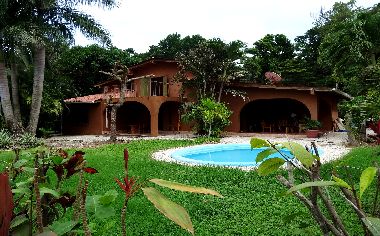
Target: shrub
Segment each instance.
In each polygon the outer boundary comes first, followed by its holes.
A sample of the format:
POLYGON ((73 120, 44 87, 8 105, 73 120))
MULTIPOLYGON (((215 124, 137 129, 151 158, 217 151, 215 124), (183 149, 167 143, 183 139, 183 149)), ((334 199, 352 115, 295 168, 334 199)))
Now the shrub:
POLYGON ((358 96, 348 101, 343 102, 339 105, 340 113, 345 117, 348 130, 352 133, 353 137, 358 141, 364 141, 365 137, 365 125, 367 121, 376 121, 380 120, 380 92, 376 90, 373 90, 368 92, 365 96, 358 96))
POLYGON ((0 149, 8 149, 12 144, 12 140, 13 140, 12 136, 7 130, 3 129, 1 130, 0 131, 0 149))
POLYGON ((321 128, 322 125, 320 121, 311 119, 309 118, 305 118, 304 125, 305 129, 309 130, 313 130, 321 128))
POLYGON ((36 147, 42 144, 42 141, 41 141, 34 135, 30 133, 24 133, 15 138, 15 146, 19 146, 22 148, 31 148, 36 147))
POLYGON ((209 98, 203 98, 198 103, 190 105, 186 110, 185 114, 182 118, 186 123, 195 122, 194 128, 197 134, 206 135, 209 137, 219 137, 223 129, 230 124, 229 116, 233 113, 227 108, 225 104, 217 102, 209 98))
POLYGON ((26 148, 31 148, 36 147, 42 144, 42 141, 40 140, 32 134, 30 133, 25 133, 14 135, 13 135, 8 131, 4 129, 3 129, 1 130, 0 131, 0 149, 10 149, 15 147, 23 149, 26 148))

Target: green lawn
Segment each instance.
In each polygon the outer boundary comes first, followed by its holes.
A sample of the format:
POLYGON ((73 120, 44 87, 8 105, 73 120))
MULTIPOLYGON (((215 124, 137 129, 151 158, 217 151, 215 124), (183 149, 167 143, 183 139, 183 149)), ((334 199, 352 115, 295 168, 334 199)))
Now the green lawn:
MULTIPOLYGON (((274 175, 263 177, 258 176, 255 171, 247 172, 235 169, 207 167, 191 167, 151 160, 151 154, 156 150, 189 145, 193 145, 195 141, 173 140, 147 140, 145 141, 133 141, 125 144, 109 145, 83 150, 89 166, 96 168, 100 173, 86 177, 89 181, 88 196, 103 193, 111 189, 116 189, 119 194, 116 207, 117 213, 113 220, 117 223, 102 235, 120 235, 120 212, 123 202, 124 194, 113 178, 123 178, 123 149, 128 148, 130 156, 129 171, 130 176, 138 176, 142 179, 160 178, 197 186, 201 186, 214 189, 221 193, 224 198, 180 192, 159 187, 158 189, 172 200, 183 205, 189 212, 197 235, 322 235, 317 226, 308 226, 305 233, 301 228, 315 223, 304 206, 291 196, 285 197, 277 195, 285 190, 276 180, 274 175), (288 222, 286 217, 295 214, 299 215, 292 221, 288 222)), ((140 191, 129 201, 127 219, 127 228, 129 235, 189 235, 185 231, 161 215, 145 197, 140 191)), ((333 166, 340 165, 357 166, 350 171, 355 179, 359 178, 361 170, 380 157, 380 148, 359 148, 354 150, 342 161, 325 165, 323 169, 327 176, 333 166)), ((339 197, 331 190, 332 195, 339 210, 344 212, 343 217, 346 225, 352 235, 362 235, 361 229, 355 215, 339 197)), ((74 178, 65 184, 64 188, 75 192, 76 179, 74 178)), ((99 231, 97 235, 101 235, 100 230, 105 228, 112 220, 104 222, 95 222, 99 231)), ((9 154, 3 152, 0 156, 1 160, 9 158, 9 154)))

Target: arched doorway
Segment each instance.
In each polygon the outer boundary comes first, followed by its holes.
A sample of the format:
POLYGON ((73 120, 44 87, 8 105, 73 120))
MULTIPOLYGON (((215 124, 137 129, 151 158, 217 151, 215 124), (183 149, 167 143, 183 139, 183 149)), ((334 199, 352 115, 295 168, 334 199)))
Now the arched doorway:
POLYGON ((116 126, 119 133, 128 133, 133 134, 150 133, 150 113, 147 107, 141 103, 132 101, 133 102, 126 102, 118 109, 116 126))
POLYGON ((158 129, 161 131, 178 131, 179 128, 180 116, 179 114, 180 104, 179 102, 172 101, 168 101, 166 102, 165 102, 160 106, 158 118, 158 129))
POLYGON ((240 132, 278 132, 282 133, 289 132, 298 132, 298 127, 299 121, 305 117, 310 117, 310 112, 306 106, 303 103, 293 99, 283 98, 279 99, 263 99, 255 100, 246 104, 241 110, 240 115, 240 132))

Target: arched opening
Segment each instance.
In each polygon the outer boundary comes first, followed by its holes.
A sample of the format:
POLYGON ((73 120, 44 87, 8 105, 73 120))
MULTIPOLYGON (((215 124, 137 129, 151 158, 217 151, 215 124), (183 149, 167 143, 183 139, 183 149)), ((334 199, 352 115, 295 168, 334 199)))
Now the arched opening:
POLYGON ((302 102, 292 99, 282 98, 284 99, 260 99, 248 103, 241 109, 240 116, 240 132, 276 132, 280 133, 297 132, 299 131, 299 124, 302 119, 306 117, 310 117, 310 112, 306 106, 302 102))
POLYGON ((138 102, 126 102, 118 109, 116 126, 119 133, 139 134, 146 133, 150 133, 150 113, 146 106, 138 102))
POLYGON ((326 101, 322 99, 321 98, 318 102, 318 120, 321 121, 323 130, 332 130, 333 122, 332 118, 331 105, 326 101))
POLYGON ((172 101, 167 101, 169 102, 165 102, 160 106, 158 118, 158 127, 159 131, 178 131, 179 127, 180 117, 179 112, 180 104, 181 103, 172 101))

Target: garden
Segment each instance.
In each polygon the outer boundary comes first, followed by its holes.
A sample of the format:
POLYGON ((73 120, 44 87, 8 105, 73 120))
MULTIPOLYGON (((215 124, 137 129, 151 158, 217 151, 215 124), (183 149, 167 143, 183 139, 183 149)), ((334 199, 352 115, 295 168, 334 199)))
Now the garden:
MULTIPOLYGON (((137 179, 137 182, 145 187, 155 185, 147 180, 158 178, 184 184, 212 189, 220 193, 222 197, 177 191, 157 186, 155 188, 172 201, 182 205, 188 212, 194 227, 195 235, 255 235, 259 234, 268 235, 321 235, 321 232, 308 211, 295 197, 281 195, 286 189, 276 179, 274 173, 267 176, 261 176, 255 171, 244 171, 237 169, 201 166, 187 166, 171 163, 157 161, 151 158, 152 153, 160 149, 164 149, 198 144, 205 140, 138 140, 120 144, 110 144, 97 147, 82 149, 88 168, 93 168, 97 173, 92 174, 84 173, 84 178, 88 181, 87 194, 88 200, 93 196, 102 196, 109 199, 107 207, 91 209, 91 201, 86 202, 86 211, 88 226, 93 235, 121 235, 121 226, 120 217, 125 197, 125 193, 114 179, 124 179, 124 164, 123 151, 128 148, 129 153, 128 175, 137 179)), ((125 220, 126 224, 127 235, 188 235, 189 233, 163 216, 144 195, 143 191, 137 191, 128 201, 125 220)), ((362 147, 354 149, 347 155, 340 160, 323 165, 320 173, 326 180, 330 178, 332 170, 339 172, 343 180, 349 178, 354 182, 358 184, 362 171, 379 158, 380 154, 380 147, 362 147)), ((350 235, 363 235, 363 230, 360 222, 351 208, 339 194, 339 190, 335 187, 330 187, 330 193, 334 203, 350 235)), ((64 235, 69 232, 75 232, 79 235, 84 234, 82 221, 73 222, 73 207, 64 208, 56 205, 57 213, 49 227, 53 229, 60 229, 58 235, 64 235), (71 221, 71 225, 64 224, 71 221)), ((48 181, 39 188, 45 188, 44 194, 49 195, 51 199, 59 199, 63 193, 71 193, 74 197, 78 187, 79 175, 74 174, 56 189, 57 175, 50 169, 47 173, 48 181), (55 192, 50 192, 45 189, 51 189, 55 192)), ((27 166, 33 166, 32 160, 38 148, 25 151, 21 151, 18 164, 24 166, 23 171, 13 181, 14 187, 32 183, 24 183, 34 174, 29 172, 27 166)), ((363 210, 372 211, 374 198, 377 198, 374 183, 368 189, 363 200, 363 210)), ((10 151, 3 151, 0 156, 2 161, 0 165, 2 170, 14 160, 15 154, 10 151)), ((29 194, 23 192, 14 194, 19 206, 15 208, 16 214, 30 199, 34 202, 35 198, 20 198, 29 194)), ((24 221, 14 226, 13 231, 29 221, 24 221)), ((74 154, 75 150, 68 150, 69 155, 74 154)), ((37 226, 33 219, 33 230, 37 226)), ((374 212, 379 212, 377 207, 374 212)))
MULTIPOLYGON (((226 42, 219 38, 207 39, 198 34, 184 37, 177 33, 170 34, 144 53, 136 53, 133 48, 120 49, 113 46, 108 31, 89 14, 80 9, 82 5, 111 9, 118 6, 117 1, 1 1, 0 13, 0 94, 1 100, 0 129, 0 236, 117 235, 380 235, 380 174, 378 161, 380 157, 380 40, 380 4, 367 8, 357 7, 355 1, 335 3, 330 10, 322 10, 310 29, 292 41, 283 34, 268 34, 250 45, 239 40, 226 42), (327 104, 334 111, 317 117, 332 122, 331 118, 341 121, 350 151, 341 156, 325 152, 326 157, 320 157, 318 146, 321 123, 308 116, 303 128, 318 133, 315 139, 293 140, 287 138, 287 131, 281 134, 285 141, 277 142, 250 132, 250 148, 264 148, 254 159, 260 165, 250 169, 228 168, 221 166, 195 166, 157 160, 152 157, 155 152, 176 148, 217 142, 231 123, 231 111, 222 98, 228 94, 245 102, 255 98, 233 86, 234 82, 260 86, 264 88, 307 87, 307 93, 316 101, 315 108, 322 110, 314 96, 323 91, 313 88, 333 88, 328 91, 343 97, 338 106, 327 104), (44 143, 48 137, 63 135, 63 117, 69 109, 65 99, 92 95, 100 90, 93 86, 113 79, 115 91, 125 92, 130 82, 141 78, 129 78, 130 68, 152 58, 163 58, 176 63, 179 70, 173 83, 182 83, 178 97, 178 118, 192 126, 195 138, 183 139, 138 139, 118 140, 117 124, 122 122, 117 112, 126 100, 124 96, 91 102, 106 102, 103 113, 110 126, 109 141, 60 149, 61 142, 53 146, 44 143), (75 31, 82 31, 86 37, 96 40, 100 45, 78 46, 73 45, 75 31), (286 148, 292 157, 282 153, 286 148), (276 152, 280 157, 269 157, 276 152)), ((89 115, 82 112, 72 118, 82 125, 87 124, 89 115)), ((165 97, 169 89, 149 96, 165 97)), ((151 89, 144 77, 144 91, 151 89)), ((271 107, 274 117, 278 111, 271 107)))

